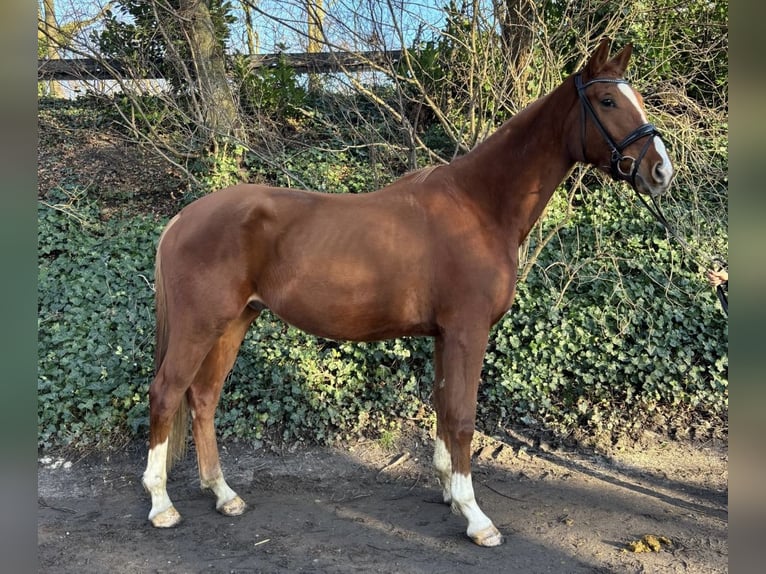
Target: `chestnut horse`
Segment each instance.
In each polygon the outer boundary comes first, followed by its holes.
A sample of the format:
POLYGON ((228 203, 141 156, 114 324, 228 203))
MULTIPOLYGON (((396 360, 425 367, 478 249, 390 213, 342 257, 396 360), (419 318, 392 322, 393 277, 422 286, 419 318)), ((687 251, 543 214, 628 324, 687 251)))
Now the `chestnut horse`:
POLYGON ((320 337, 366 342, 404 336, 435 337, 435 377, 433 393, 437 424, 433 461, 446 503, 467 520, 467 535, 479 546, 496 546, 503 542, 501 534, 477 504, 472 487, 470 453, 482 364, 491 326, 508 311, 514 298, 519 248, 556 189, 576 162, 591 164, 653 197, 666 192, 674 171, 658 132, 647 121, 641 96, 622 78, 632 50, 630 43, 611 59, 606 38, 595 50, 584 68, 501 126, 492 136, 449 164, 413 172, 379 191, 356 195, 325 194, 242 183, 193 201, 170 221, 159 240, 156 259, 157 370, 150 391, 150 433, 148 461, 142 480, 153 501, 149 517, 155 527, 172 527, 181 520, 166 491, 167 472, 180 441, 185 446, 187 402, 190 407, 201 485, 215 493, 217 510, 227 516, 240 515, 246 504, 226 483, 221 470, 213 420, 222 387, 250 325, 266 307, 287 323, 320 337))

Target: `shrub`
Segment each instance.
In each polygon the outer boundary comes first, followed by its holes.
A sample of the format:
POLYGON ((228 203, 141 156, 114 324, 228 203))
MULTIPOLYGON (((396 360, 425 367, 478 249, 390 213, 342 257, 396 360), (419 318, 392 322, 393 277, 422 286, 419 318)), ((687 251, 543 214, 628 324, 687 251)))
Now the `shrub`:
POLYGON ((548 244, 526 282, 519 285, 515 305, 496 327, 486 359, 487 383, 483 388, 483 411, 504 421, 517 420, 566 434, 577 428, 590 435, 605 432, 617 434, 638 428, 657 414, 676 419, 679 427, 695 419, 706 419, 720 427, 725 425, 728 406, 728 324, 712 291, 702 279, 702 270, 689 262, 676 244, 669 243, 646 213, 621 209, 611 190, 591 189, 590 206, 576 210, 573 223, 559 232, 560 245, 548 244))
POLYGON ((318 339, 289 326, 274 318, 267 312, 259 318, 244 343, 221 403, 219 423, 223 436, 261 439, 268 430, 287 441, 307 439, 314 442, 327 443, 337 438, 350 438, 383 431, 395 427, 400 417, 414 417, 430 393, 432 374, 428 341, 421 339, 356 344, 318 339))
POLYGON ((289 187, 304 187, 311 190, 332 193, 360 193, 370 191, 389 182, 392 177, 380 177, 387 171, 380 164, 372 165, 369 159, 362 152, 355 153, 340 151, 336 152, 325 150, 306 148, 284 155, 279 162, 279 169, 275 169, 272 165, 265 165, 254 159, 251 163, 251 171, 256 179, 265 180, 280 186, 289 187))
POLYGON ((305 104, 308 95, 306 89, 300 84, 295 70, 287 65, 284 56, 280 56, 276 66, 253 69, 248 57, 242 56, 235 56, 233 60, 233 73, 239 85, 239 92, 241 104, 244 112, 252 116, 263 114, 282 120, 300 117, 299 109, 305 104))
POLYGON ((152 370, 153 338, 153 293, 152 289, 153 245, 163 224, 150 217, 134 216, 128 221, 118 218, 101 221, 97 207, 79 190, 52 190, 47 204, 41 203, 39 208, 38 345, 38 403, 39 443, 41 447, 77 445, 107 445, 114 440, 135 434, 147 425, 146 394, 152 370))
MULTIPOLYGON (((605 433, 617 436, 644 424, 663 425, 662 418, 725 427, 728 398, 727 322, 701 275, 659 234, 645 231, 655 224, 644 215, 620 208, 610 190, 593 189, 588 206, 576 210, 573 223, 558 233, 560 245, 547 245, 525 283, 519 284, 515 305, 493 330, 486 358, 479 404, 479 426, 491 431, 496 425, 523 424, 564 434, 577 430, 593 435, 605 433)), ((147 393, 153 370, 153 255, 163 223, 145 215, 125 214, 102 220, 96 204, 77 190, 56 190, 39 209, 39 350, 38 407, 40 448, 108 446, 147 433, 147 393)), ((318 339, 286 325, 265 311, 250 331, 224 389, 217 420, 220 436, 231 439, 330 442, 339 438, 395 432, 402 417, 434 423, 429 403, 433 374, 430 339, 399 339, 385 342, 356 344, 318 339)))

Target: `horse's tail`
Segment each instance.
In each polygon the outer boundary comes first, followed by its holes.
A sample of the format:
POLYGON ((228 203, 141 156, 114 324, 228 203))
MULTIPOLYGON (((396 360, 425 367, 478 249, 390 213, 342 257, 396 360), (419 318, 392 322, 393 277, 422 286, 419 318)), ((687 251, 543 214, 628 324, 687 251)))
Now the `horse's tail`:
MULTIPOLYGON (((161 236, 157 246, 155 265, 155 305, 156 323, 154 372, 156 377, 162 365, 167 351, 169 336, 167 318, 167 294, 165 290, 161 254, 162 239, 169 228, 175 221, 175 217, 166 227, 161 236)), ((169 471, 175 462, 183 458, 186 452, 187 445, 189 409, 186 394, 184 394, 172 422, 168 438, 168 446, 166 464, 167 471, 169 471)))

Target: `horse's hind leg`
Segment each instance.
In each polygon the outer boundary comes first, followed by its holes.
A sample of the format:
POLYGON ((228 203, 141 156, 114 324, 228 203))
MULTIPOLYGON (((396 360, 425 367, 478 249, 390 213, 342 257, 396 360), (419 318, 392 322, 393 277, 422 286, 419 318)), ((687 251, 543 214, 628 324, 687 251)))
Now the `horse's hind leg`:
POLYGON ((221 513, 228 516, 235 516, 244 513, 246 504, 229 486, 225 481, 220 464, 214 425, 214 416, 224 382, 236 359, 237 354, 248 328, 255 316, 253 312, 247 311, 243 317, 233 321, 208 354, 188 391, 188 395, 193 417, 192 428, 196 449, 201 488, 212 491, 216 498, 216 509, 221 513))
POLYGON ((213 342, 181 345, 177 340, 171 340, 164 358, 151 385, 149 393, 150 407, 150 441, 147 466, 142 478, 143 485, 150 495, 152 504, 149 519, 155 527, 173 527, 180 521, 181 517, 174 507, 167 493, 166 487, 167 481, 168 459, 173 460, 173 445, 169 445, 172 425, 179 425, 183 427, 174 429, 184 441, 186 436, 185 417, 177 418, 177 412, 185 413, 184 394, 213 342))

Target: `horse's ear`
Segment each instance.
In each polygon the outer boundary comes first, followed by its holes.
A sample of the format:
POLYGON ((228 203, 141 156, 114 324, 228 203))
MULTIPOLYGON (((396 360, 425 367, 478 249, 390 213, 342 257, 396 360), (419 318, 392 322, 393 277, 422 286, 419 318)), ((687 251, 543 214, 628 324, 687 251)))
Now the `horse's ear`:
POLYGON ((588 77, 591 78, 597 77, 599 73, 603 68, 607 61, 609 53, 609 48, 611 41, 608 37, 604 37, 592 54, 585 67, 588 77))
POLYGON ((628 42, 624 47, 617 55, 612 58, 612 62, 618 70, 620 75, 622 76, 627 68, 628 62, 632 53, 632 44, 628 42))

